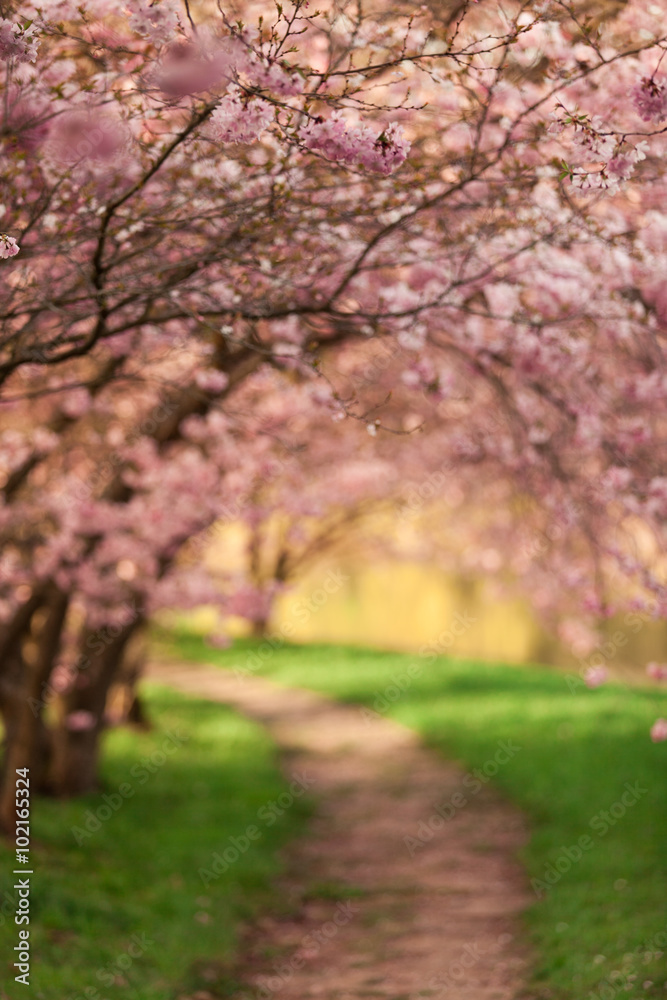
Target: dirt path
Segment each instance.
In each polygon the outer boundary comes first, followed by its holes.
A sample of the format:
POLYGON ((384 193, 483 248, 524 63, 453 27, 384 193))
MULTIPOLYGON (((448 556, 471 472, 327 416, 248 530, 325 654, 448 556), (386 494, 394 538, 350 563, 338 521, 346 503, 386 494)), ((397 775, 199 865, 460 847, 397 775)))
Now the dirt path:
MULTIPOLYGON (((319 806, 306 838, 293 846, 283 887, 287 904, 283 914, 263 919, 248 932, 240 977, 249 987, 244 993, 272 1000, 387 998, 405 1000, 429 996, 462 1000, 512 1000, 529 996, 522 988, 528 956, 517 941, 517 913, 531 900, 514 854, 526 837, 522 819, 484 785, 476 791, 475 779, 425 749, 411 732, 389 721, 303 690, 285 689, 257 677, 240 680, 229 672, 198 666, 163 664, 151 667, 149 677, 190 693, 229 704, 266 726, 285 753, 287 774, 306 775, 319 806)), ((198 1000, 214 994, 200 993, 198 1000)))

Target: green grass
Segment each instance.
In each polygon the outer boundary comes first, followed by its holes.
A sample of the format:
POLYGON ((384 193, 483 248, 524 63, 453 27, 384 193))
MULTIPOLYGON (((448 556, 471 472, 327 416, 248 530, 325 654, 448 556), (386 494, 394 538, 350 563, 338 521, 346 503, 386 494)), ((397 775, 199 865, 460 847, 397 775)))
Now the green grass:
MULTIPOLYGON (((270 827, 258 821, 257 811, 289 787, 279 772, 274 746, 261 728, 220 705, 191 699, 151 684, 145 688, 153 729, 145 734, 122 729, 107 734, 103 767, 105 792, 70 802, 32 800, 31 858, 32 866, 30 941, 32 954, 30 987, 14 982, 13 949, 19 938, 12 913, 4 917, 0 931, 4 967, 1 981, 12 1000, 29 995, 36 1000, 113 1000, 163 1000, 200 989, 227 990, 238 925, 263 905, 278 905, 271 892, 271 882, 280 869, 279 848, 301 828, 310 806, 301 798, 270 827), (230 848, 230 837, 241 838, 249 823, 258 826, 261 835, 226 871, 205 887, 198 869, 210 870, 212 854, 230 848), (124 783, 134 792, 108 817, 87 837, 86 812, 94 814, 105 804, 102 795, 113 796, 124 783), (170 731, 177 738, 166 746, 174 752, 165 757, 161 749, 170 731), (81 828, 78 846, 71 828, 81 828)), ((0 851, 0 899, 13 885, 14 856, 4 846, 0 851)))
POLYGON ((257 657, 259 646, 244 640, 225 652, 207 648, 201 638, 181 631, 168 647, 180 656, 265 675, 282 684, 308 687, 350 702, 372 706, 420 732, 426 742, 467 769, 480 768, 496 754, 499 741, 511 741, 521 748, 491 781, 527 815, 533 836, 521 857, 529 878, 544 882, 549 864, 567 868, 564 852, 588 835, 593 845, 544 893, 535 882, 535 902, 525 915, 526 929, 536 954, 531 996, 576 1000, 621 998, 666 997, 667 971, 667 743, 654 745, 647 733, 656 716, 667 716, 667 695, 651 690, 629 690, 611 685, 591 691, 554 670, 436 659, 359 649, 318 646, 263 647, 263 658, 257 657), (602 810, 619 813, 626 783, 639 783, 640 797, 610 826, 599 815, 602 810), (388 688, 395 676, 410 684, 393 702, 378 700, 398 692, 388 688), (411 662, 421 669, 411 681, 405 671, 411 662), (622 988, 617 979, 607 979, 613 971, 622 973, 622 988))

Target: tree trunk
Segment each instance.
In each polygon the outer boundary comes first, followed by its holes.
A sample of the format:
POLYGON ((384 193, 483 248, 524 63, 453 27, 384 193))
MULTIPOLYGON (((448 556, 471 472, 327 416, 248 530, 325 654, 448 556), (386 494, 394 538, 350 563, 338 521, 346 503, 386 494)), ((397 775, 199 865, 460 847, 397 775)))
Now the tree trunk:
POLYGON ((134 692, 133 697, 128 710, 126 720, 128 724, 136 726, 147 731, 151 729, 152 725, 144 704, 138 693, 134 692))
POLYGON ((265 638, 268 632, 269 622, 269 618, 263 618, 259 620, 256 619, 252 621, 251 634, 253 638, 260 639, 265 638))
POLYGON ((151 726, 144 704, 137 691, 137 686, 144 669, 147 657, 146 638, 142 631, 136 631, 125 646, 122 663, 118 674, 115 679, 114 688, 111 692, 112 706, 114 713, 112 724, 126 724, 149 730, 151 726))
POLYGON ((15 830, 16 816, 15 787, 17 769, 29 768, 31 792, 46 793, 50 791, 49 769, 52 746, 51 735, 44 722, 42 714, 45 706, 43 694, 59 648, 60 637, 68 606, 68 597, 54 586, 50 586, 44 596, 45 607, 34 607, 29 616, 24 615, 24 629, 15 629, 14 641, 5 643, 2 682, 0 686, 0 708, 5 728, 5 749, 0 790, 0 830, 10 837, 15 830), (37 611, 44 614, 38 633, 33 636, 31 629, 37 611), (30 660, 26 660, 24 645, 27 641, 34 642, 36 648, 30 660))
MULTIPOLYGON (((143 623, 139 617, 123 626, 119 634, 109 639, 81 676, 87 679, 87 684, 83 687, 76 686, 65 698, 65 718, 55 733, 52 774, 52 782, 56 795, 66 797, 85 794, 99 788, 98 769, 100 749, 100 740, 104 727, 104 715, 108 691, 121 668, 124 648, 134 631, 143 623), (77 712, 89 713, 93 721, 92 727, 79 730, 68 728, 67 718, 77 712)), ((92 648, 86 642, 82 640, 82 648, 92 648)))
POLYGON ((100 739, 103 726, 98 722, 89 730, 74 732, 60 726, 54 738, 53 771, 53 785, 56 795, 60 797, 71 797, 85 794, 98 790, 99 786, 98 769, 100 750, 100 739))

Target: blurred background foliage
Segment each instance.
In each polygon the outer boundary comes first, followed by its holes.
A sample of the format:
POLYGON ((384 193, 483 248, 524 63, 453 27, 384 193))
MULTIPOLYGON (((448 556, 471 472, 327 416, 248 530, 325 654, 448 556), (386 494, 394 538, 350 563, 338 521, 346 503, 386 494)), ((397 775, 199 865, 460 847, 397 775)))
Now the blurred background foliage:
MULTIPOLYGON (((518 581, 507 580, 495 572, 501 564, 500 554, 492 548, 473 554, 476 567, 467 573, 458 568, 466 563, 467 539, 435 538, 425 547, 415 544, 413 524, 407 524, 403 516, 382 511, 319 558, 307 561, 304 567, 275 598, 266 631, 298 643, 331 642, 393 650, 414 651, 513 663, 540 663, 572 669, 603 663, 613 676, 625 681, 644 682, 646 662, 664 660, 667 649, 667 623, 631 612, 597 623, 599 639, 588 647, 559 639, 556 629, 538 615, 518 581), (329 592, 323 591, 323 583, 329 579, 329 592)), ((204 553, 207 562, 225 576, 246 573, 249 531, 239 524, 221 525, 204 553)), ((221 617, 214 608, 202 608, 193 613, 161 614, 160 621, 167 625, 181 622, 204 634, 222 630, 237 638, 249 635, 253 628, 242 617, 221 617)), ((446 532, 447 518, 439 521, 446 532)))

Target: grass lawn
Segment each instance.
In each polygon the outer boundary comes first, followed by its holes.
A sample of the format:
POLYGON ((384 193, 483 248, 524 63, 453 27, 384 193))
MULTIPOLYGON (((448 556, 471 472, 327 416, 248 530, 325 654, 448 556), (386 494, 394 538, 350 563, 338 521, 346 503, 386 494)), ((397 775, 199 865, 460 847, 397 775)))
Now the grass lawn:
MULTIPOLYGON (((103 768, 105 792, 67 803, 39 800, 32 801, 31 971, 29 988, 14 981, 13 949, 19 938, 12 905, 3 909, 0 937, 3 959, 0 996, 36 1000, 170 1000, 186 991, 230 989, 228 966, 239 922, 264 904, 276 905, 269 885, 279 870, 278 849, 301 828, 310 806, 301 798, 271 827, 257 821, 258 810, 286 790, 272 743, 261 728, 222 706, 184 697, 153 685, 145 685, 146 703, 155 728, 146 733, 118 729, 107 734, 103 768), (245 853, 236 851, 230 838, 240 838, 250 823, 257 825, 260 835, 245 853), (218 878, 211 869, 212 854, 226 852, 232 863, 218 878), (207 887, 198 870, 212 873, 207 887), (118 795, 122 785, 129 796, 118 795)), ((5 903, 14 881, 14 855, 3 846, 0 850, 0 897, 5 903)))
POLYGON ((243 640, 224 652, 208 648, 200 637, 184 631, 159 639, 158 651, 267 676, 282 684, 308 687, 350 702, 371 706, 418 731, 428 743, 469 770, 491 762, 501 740, 521 747, 490 781, 528 815, 533 835, 521 858, 534 889, 535 902, 526 914, 526 928, 535 948, 536 964, 531 996, 564 1000, 629 1000, 667 996, 667 743, 652 744, 647 730, 658 715, 667 717, 667 694, 651 690, 630 690, 611 685, 591 691, 554 670, 486 664, 437 658, 432 662, 418 656, 330 646, 290 646, 277 649, 243 640), (413 678, 406 671, 414 663, 413 678))

